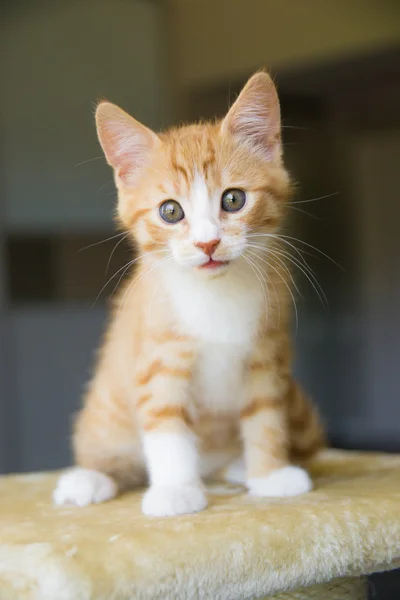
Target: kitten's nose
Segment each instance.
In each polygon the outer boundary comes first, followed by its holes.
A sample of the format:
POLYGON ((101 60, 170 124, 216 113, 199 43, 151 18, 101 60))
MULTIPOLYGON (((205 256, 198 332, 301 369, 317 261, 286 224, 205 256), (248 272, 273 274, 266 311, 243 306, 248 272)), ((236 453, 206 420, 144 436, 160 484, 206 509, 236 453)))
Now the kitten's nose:
POLYGON ((211 257, 220 242, 220 239, 215 239, 208 242, 199 242, 195 243, 195 246, 201 249, 206 254, 211 257))

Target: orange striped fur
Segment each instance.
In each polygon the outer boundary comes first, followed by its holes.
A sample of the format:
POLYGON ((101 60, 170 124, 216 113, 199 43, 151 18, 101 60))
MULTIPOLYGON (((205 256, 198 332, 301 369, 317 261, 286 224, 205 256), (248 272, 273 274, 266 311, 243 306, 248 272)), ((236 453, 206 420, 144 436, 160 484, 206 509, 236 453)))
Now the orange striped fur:
POLYGON ((113 105, 101 102, 96 113, 100 141, 114 173, 119 194, 118 213, 123 227, 134 235, 140 255, 138 264, 118 298, 85 400, 75 425, 73 443, 78 466, 108 475, 120 489, 142 482, 147 471, 151 486, 144 499, 143 510, 148 514, 163 515, 200 510, 206 503, 200 477, 213 474, 244 453, 245 470, 241 476, 224 471, 228 479, 241 481, 256 495, 289 495, 309 490, 307 475, 289 464, 307 459, 325 443, 316 412, 292 378, 289 328, 291 316, 288 269, 285 258, 285 247, 276 235, 284 219, 291 186, 281 158, 279 103, 270 77, 262 71, 251 79, 223 121, 185 126, 157 135, 113 105), (173 224, 163 221, 158 208, 167 199, 181 203, 185 218, 173 224), (236 212, 226 211, 221 203, 225 189, 242 189, 246 198, 244 206, 236 212), (212 266, 198 244, 207 242, 217 239, 212 266))

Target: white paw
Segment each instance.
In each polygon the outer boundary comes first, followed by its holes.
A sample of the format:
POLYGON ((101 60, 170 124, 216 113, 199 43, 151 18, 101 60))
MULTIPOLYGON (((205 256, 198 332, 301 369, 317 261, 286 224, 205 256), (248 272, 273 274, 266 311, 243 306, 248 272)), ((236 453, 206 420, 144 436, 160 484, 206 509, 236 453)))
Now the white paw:
POLYGON ((59 479, 57 486, 53 493, 53 500, 57 505, 70 504, 74 504, 82 507, 90 504, 103 502, 117 496, 117 487, 115 482, 109 476, 97 471, 81 468, 77 468, 63 474, 59 479))
POLYGON ((248 480, 247 485, 251 495, 263 497, 274 497, 295 496, 309 492, 312 488, 312 482, 307 472, 299 467, 293 466, 286 466, 273 472, 267 476, 259 478, 255 478, 248 480))
POLYGON ((223 474, 223 479, 229 483, 246 485, 246 473, 245 462, 243 457, 239 457, 227 466, 223 474))
POLYGON ((168 516, 172 516, 197 512, 203 510, 207 505, 207 501, 202 485, 194 483, 195 484, 189 484, 169 486, 153 486, 148 489, 144 496, 142 503, 142 510, 145 515, 161 517, 168 516))

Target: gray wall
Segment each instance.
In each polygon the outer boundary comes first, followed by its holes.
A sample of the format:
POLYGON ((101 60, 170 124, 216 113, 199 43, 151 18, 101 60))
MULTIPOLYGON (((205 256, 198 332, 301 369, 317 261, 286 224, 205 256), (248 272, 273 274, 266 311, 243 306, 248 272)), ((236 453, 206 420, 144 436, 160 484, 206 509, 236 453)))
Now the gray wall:
MULTIPOLYGON (((165 26, 162 3, 150 0, 87 0, 58 3, 38 0, 34 2, 12 2, 0 25, 2 95, 0 99, 1 157, 0 202, 0 471, 54 468, 69 463, 70 415, 79 407, 81 391, 88 376, 105 317, 104 305, 91 310, 94 297, 78 296, 85 270, 92 275, 103 269, 104 254, 97 254, 96 265, 75 252, 77 232, 105 237, 112 232, 112 215, 115 198, 111 173, 101 156, 93 124, 93 105, 100 96, 116 102, 153 127, 168 124, 170 84, 167 80, 165 26), (12 303, 6 284, 4 245, 11 235, 32 235, 64 237, 64 298, 57 302, 25 305, 12 303), (66 274, 79 273, 71 282, 66 274)), ((356 91, 352 108, 346 93, 340 98, 344 82, 332 83, 323 92, 335 108, 319 120, 306 124, 308 130, 295 148, 293 167, 302 187, 298 200, 338 191, 340 196, 322 204, 298 205, 318 217, 298 234, 338 260, 347 269, 345 274, 323 260, 312 263, 329 299, 329 309, 324 311, 308 285, 303 304, 300 300, 300 327, 297 339, 299 374, 322 407, 335 438, 352 445, 382 446, 386 438, 390 446, 400 447, 400 416, 398 408, 399 300, 398 258, 400 253, 397 225, 399 221, 399 128, 384 122, 388 111, 372 108, 362 127, 355 126, 360 109, 370 105, 372 89, 379 89, 378 98, 386 96, 373 81, 356 91), (366 128, 374 113, 380 116, 383 127, 366 128)), ((205 87, 210 113, 220 110, 205 87)), ((314 88, 306 91, 322 96, 318 77, 314 88)), ((225 111, 228 95, 224 88, 221 99, 225 111)))
POLYGON ((69 437, 73 413, 78 409, 85 382, 89 378, 96 346, 102 331, 105 314, 104 310, 71 306, 67 307, 45 307, 41 309, 20 309, 13 311, 10 326, 10 332, 13 342, 13 392, 17 401, 18 446, 17 447, 19 466, 22 470, 50 469, 68 465, 70 461, 70 450, 69 437))
MULTIPOLYGON (((111 171, 106 165, 96 138, 93 115, 96 101, 103 97, 120 105, 154 128, 165 124, 168 110, 168 94, 164 79, 164 34, 161 9, 157 2, 137 0, 115 0, 52 2, 39 0, 32 2, 9 2, 0 24, 0 77, 2 92, 0 102, 1 155, 0 238, 1 248, 12 235, 53 237, 91 234, 106 237, 113 232, 112 218, 115 200, 111 171)), ((70 460, 68 438, 71 414, 79 405, 82 388, 88 377, 94 351, 102 329, 105 308, 91 309, 95 296, 84 299, 25 305, 15 305, 5 287, 7 263, 0 252, 0 471, 51 468, 67 464, 70 460)), ((105 270, 105 265, 93 264, 93 271, 105 270)), ((30 269, 29 256, 21 272, 30 269)), ((91 260, 85 255, 89 270, 91 260)), ((72 260, 79 262, 78 254, 72 260)))
POLYGON ((399 373, 400 351, 400 240, 399 232, 400 214, 400 129, 367 132, 354 136, 352 151, 356 186, 355 191, 360 219, 358 232, 358 261, 360 272, 359 300, 362 318, 361 325, 361 341, 363 352, 363 403, 368 416, 367 433, 376 439, 384 437, 398 439, 400 446, 400 377, 399 373))
POLYGON ((93 229, 109 225, 113 207, 111 176, 102 159, 76 166, 83 161, 91 161, 101 156, 93 123, 94 106, 97 100, 104 97, 130 110, 139 118, 156 127, 163 119, 164 102, 160 63, 160 26, 157 4, 153 2, 113 0, 88 1, 49 3, 31 2, 22 10, 15 9, 3 18, 0 33, 2 59, 0 69, 2 93, 1 102, 1 122, 5 184, 5 217, 8 228, 28 230, 83 228, 93 229))

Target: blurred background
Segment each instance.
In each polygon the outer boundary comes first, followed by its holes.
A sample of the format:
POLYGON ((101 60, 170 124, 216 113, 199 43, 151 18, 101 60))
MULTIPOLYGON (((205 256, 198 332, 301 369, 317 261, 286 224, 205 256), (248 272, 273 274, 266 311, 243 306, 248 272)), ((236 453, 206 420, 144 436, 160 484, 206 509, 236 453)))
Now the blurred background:
POLYGON ((103 328, 107 301, 118 280, 116 276, 97 298, 108 278, 129 259, 130 249, 119 244, 107 265, 118 238, 96 243, 113 236, 114 186, 97 142, 93 118, 95 102, 104 97, 118 104, 153 128, 160 129, 177 122, 223 115, 250 74, 264 65, 270 69, 278 85, 282 104, 286 160, 298 186, 287 229, 310 264, 328 300, 327 308, 304 276, 297 274, 303 298, 298 297, 297 372, 322 409, 333 441, 338 446, 400 450, 400 412, 398 366, 400 355, 400 263, 400 2, 396 0, 170 0, 77 0, 61 1, 19 0, 2 4, 1 34, 0 165, 0 322, 1 326, 0 469, 4 472, 61 467, 69 462, 68 434, 71 414, 79 406, 81 390, 89 375, 93 354, 103 328))
POLYGON ((342 448, 400 450, 399 360, 400 356, 400 232, 400 4, 399 0, 70 0, 3 1, 1 10, 0 199, 0 472, 58 468, 70 463, 69 434, 71 415, 79 407, 82 388, 89 375, 95 350, 105 322, 107 302, 120 276, 115 277, 99 296, 104 284, 129 258, 130 249, 110 238, 115 232, 112 218, 116 198, 110 169, 105 165, 96 137, 93 116, 95 102, 102 97, 115 102, 156 130, 181 121, 223 115, 250 74, 264 65, 270 69, 278 85, 282 103, 286 161, 299 187, 287 227, 313 270, 329 302, 325 308, 305 276, 297 275, 303 298, 298 297, 297 373, 321 408, 333 443, 342 448))
POLYGON ((263 65, 271 69, 279 88, 282 105, 286 161, 299 187, 291 208, 287 231, 312 268, 326 296, 326 307, 304 275, 296 273, 302 296, 297 298, 299 322, 295 337, 297 349, 296 372, 320 406, 334 444, 343 447, 400 450, 400 413, 398 365, 400 356, 400 234, 400 1, 394 0, 218 0, 100 0, 59 1, 21 0, 2 4, 1 34, 0 165, 0 324, 1 328, 0 467, 1 472, 56 468, 70 463, 69 434, 71 415, 78 407, 105 321, 107 302, 119 279, 119 274, 100 292, 110 277, 129 260, 131 250, 113 238, 115 195, 111 171, 104 162, 96 137, 93 116, 96 100, 107 97, 156 130, 181 121, 223 115, 250 74, 263 65))

